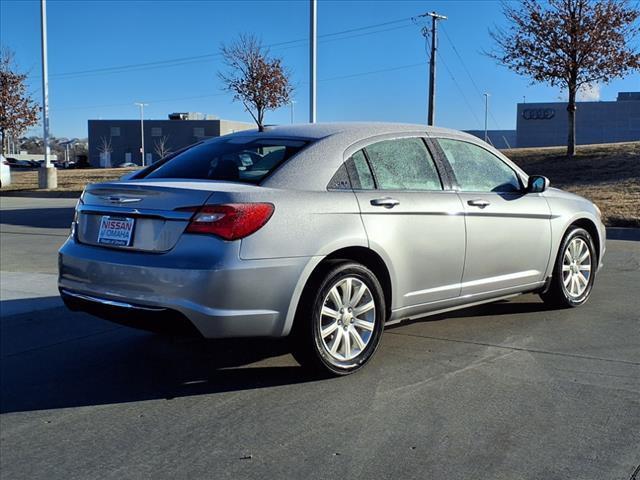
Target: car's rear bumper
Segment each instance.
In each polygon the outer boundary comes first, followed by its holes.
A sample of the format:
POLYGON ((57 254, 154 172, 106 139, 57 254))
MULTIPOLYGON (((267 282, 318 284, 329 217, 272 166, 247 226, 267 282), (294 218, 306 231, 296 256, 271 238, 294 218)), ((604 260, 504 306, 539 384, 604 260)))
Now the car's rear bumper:
POLYGON ((72 311, 83 311, 102 318, 127 326, 162 333, 176 335, 201 336, 201 334, 187 318, 179 312, 167 308, 136 305, 84 294, 66 289, 60 287, 60 294, 66 306, 72 311))
POLYGON ((303 270, 309 259, 305 257, 253 260, 239 260, 239 242, 220 242, 212 238, 184 235, 171 252, 160 254, 123 251, 79 244, 73 240, 68 240, 59 251, 59 287, 66 304, 72 309, 80 310, 121 323, 153 330, 167 330, 167 324, 190 322, 203 337, 212 338, 258 336, 281 336, 286 333, 285 324, 293 293, 303 270))

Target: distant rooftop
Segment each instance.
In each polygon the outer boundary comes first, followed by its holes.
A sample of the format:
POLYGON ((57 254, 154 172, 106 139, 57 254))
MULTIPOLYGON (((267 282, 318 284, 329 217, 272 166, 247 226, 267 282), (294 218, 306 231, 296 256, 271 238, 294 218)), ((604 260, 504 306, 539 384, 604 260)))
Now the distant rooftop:
POLYGON ((175 112, 168 115, 169 120, 216 120, 219 118, 216 116, 202 113, 198 112, 175 112))
POLYGON ((619 92, 617 97, 617 101, 640 101, 640 92, 619 92))

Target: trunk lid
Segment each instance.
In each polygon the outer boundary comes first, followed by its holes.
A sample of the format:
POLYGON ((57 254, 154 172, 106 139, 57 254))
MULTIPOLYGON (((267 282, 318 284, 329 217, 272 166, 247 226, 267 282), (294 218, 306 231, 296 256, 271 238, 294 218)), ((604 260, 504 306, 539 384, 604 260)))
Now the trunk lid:
POLYGON ((89 185, 85 190, 77 210, 76 230, 78 242, 85 244, 104 247, 161 253, 172 249, 186 228, 194 212, 186 209, 203 206, 211 196, 220 191, 228 191, 236 186, 217 182, 157 181, 134 180, 130 181, 89 185), (124 240, 120 240, 118 227, 132 230, 124 240), (111 224, 116 229, 114 234, 108 231, 111 224))

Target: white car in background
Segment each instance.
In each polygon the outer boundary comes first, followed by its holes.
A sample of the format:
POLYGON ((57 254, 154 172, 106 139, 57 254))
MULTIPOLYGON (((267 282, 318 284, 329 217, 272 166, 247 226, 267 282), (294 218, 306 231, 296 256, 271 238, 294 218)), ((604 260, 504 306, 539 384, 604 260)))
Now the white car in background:
POLYGON ((0 155, 0 188, 7 186, 11 184, 11 174, 10 167, 8 162, 4 156, 0 155))

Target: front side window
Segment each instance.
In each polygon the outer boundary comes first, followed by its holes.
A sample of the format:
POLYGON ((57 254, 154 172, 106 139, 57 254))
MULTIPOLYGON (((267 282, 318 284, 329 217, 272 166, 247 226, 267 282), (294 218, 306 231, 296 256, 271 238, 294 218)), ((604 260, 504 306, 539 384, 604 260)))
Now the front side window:
POLYGON ((442 190, 442 185, 434 162, 422 138, 403 138, 383 141, 370 145, 365 149, 379 189, 398 190, 442 190))
POLYGON ((443 150, 452 168, 460 190, 468 192, 500 192, 504 193, 521 191, 521 185, 517 175, 510 167, 499 158, 483 148, 472 143, 449 139, 438 139, 438 142, 443 150))
POLYGON ((304 141, 284 139, 221 138, 196 145, 174 156, 141 178, 164 178, 218 180, 246 183, 258 183, 277 167, 297 153, 308 143, 304 141))

